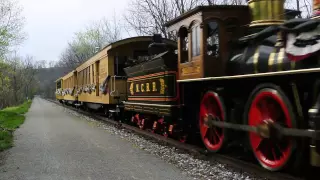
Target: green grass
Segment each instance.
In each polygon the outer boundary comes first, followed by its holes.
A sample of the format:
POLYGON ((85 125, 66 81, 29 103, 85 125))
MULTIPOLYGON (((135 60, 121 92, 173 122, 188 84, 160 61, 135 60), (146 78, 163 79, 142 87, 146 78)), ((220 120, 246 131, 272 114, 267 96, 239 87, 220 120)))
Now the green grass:
POLYGON ((13 146, 13 131, 18 128, 24 122, 25 118, 24 114, 27 112, 31 105, 32 100, 29 100, 18 106, 6 108, 2 110, 0 110, 0 152, 13 146))

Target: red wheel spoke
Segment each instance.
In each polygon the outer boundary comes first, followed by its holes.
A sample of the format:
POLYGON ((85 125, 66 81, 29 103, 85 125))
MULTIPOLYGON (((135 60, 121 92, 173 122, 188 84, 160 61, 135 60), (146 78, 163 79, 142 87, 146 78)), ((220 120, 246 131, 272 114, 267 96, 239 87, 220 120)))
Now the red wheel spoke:
POLYGON ((212 140, 213 143, 217 143, 218 141, 216 137, 212 128, 211 127, 210 132, 212 140))
POLYGON ((259 146, 261 145, 263 139, 261 138, 256 134, 252 134, 251 139, 252 146, 254 150, 258 150, 259 146))
POLYGON ((211 129, 210 132, 210 142, 212 143, 216 143, 216 139, 211 129))
POLYGON ((258 151, 260 147, 261 147, 263 142, 262 139, 256 144, 256 145, 254 149, 257 151, 258 151))
POLYGON ((202 127, 201 125, 201 133, 203 137, 205 137, 207 133, 208 129, 208 127, 203 125, 202 127))
POLYGON ((282 150, 278 144, 275 144, 275 145, 278 149, 281 157, 282 155, 283 157, 283 148, 282 150))
POLYGON ((214 141, 211 130, 208 128, 207 133, 205 137, 206 138, 207 138, 209 142, 214 142, 214 141))
POLYGON ((275 149, 276 148, 272 147, 272 154, 275 161, 277 158, 275 151, 275 149))
POLYGON ((221 138, 216 129, 214 128, 212 128, 212 129, 214 133, 218 138, 219 140, 221 138))

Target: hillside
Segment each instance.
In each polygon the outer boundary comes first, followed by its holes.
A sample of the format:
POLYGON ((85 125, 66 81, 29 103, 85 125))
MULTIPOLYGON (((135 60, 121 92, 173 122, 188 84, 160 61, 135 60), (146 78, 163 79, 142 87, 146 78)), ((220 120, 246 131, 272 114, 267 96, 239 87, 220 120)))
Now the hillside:
POLYGON ((50 68, 46 68, 38 69, 38 71, 36 77, 36 78, 39 82, 40 86, 39 85, 40 91, 39 93, 44 96, 49 98, 53 98, 55 95, 55 83, 54 81, 63 76, 72 70, 72 69, 64 67, 54 67, 50 68))

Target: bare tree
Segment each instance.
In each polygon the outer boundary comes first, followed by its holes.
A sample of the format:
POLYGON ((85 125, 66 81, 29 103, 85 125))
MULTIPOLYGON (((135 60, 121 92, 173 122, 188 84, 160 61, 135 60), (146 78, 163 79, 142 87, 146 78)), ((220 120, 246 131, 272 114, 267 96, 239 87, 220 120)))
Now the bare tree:
POLYGON ((57 62, 53 61, 48 61, 48 68, 55 67, 56 66, 57 62))
POLYGON ((85 30, 75 33, 75 37, 72 42, 69 42, 67 47, 62 53, 60 57, 60 61, 58 62, 58 66, 64 66, 73 68, 77 66, 87 60, 91 57, 100 49, 104 46, 111 43, 121 39, 121 32, 122 28, 119 21, 116 19, 116 15, 114 15, 112 21, 105 18, 99 21, 91 23, 85 30))
POLYGON ((164 26, 165 23, 190 10, 194 8, 199 5, 209 5, 224 4, 241 5, 246 4, 246 0, 133 0, 129 6, 130 7, 124 17, 129 27, 133 30, 139 35, 151 35, 155 33, 160 33, 166 38, 175 38, 172 33, 167 32, 164 26))
POLYGON ((308 18, 312 16, 312 0, 301 0, 303 1, 298 1, 297 5, 299 5, 300 2, 300 4, 301 10, 299 11, 302 11, 305 18, 306 17, 308 18))
POLYGON ((29 93, 32 93, 32 87, 38 86, 35 80, 36 72, 37 74, 36 64, 33 57, 28 55, 26 57, 22 59, 22 63, 23 67, 22 71, 23 77, 23 82, 24 96, 26 97, 30 97, 31 94, 29 93))
POLYGON ((18 6, 16 1, 12 0, 0 0, 0 57, 4 55, 9 49, 9 48, 13 46, 18 45, 25 39, 25 35, 22 31, 22 30, 24 23, 24 19, 21 15, 21 8, 18 6))
POLYGON ((206 3, 208 5, 243 5, 247 4, 247 0, 207 0, 203 2, 206 3))
POLYGON ((138 35, 151 35, 155 33, 160 33, 166 38, 172 38, 172 34, 168 33, 163 25, 168 21, 173 19, 179 15, 188 11, 196 6, 200 4, 200 2, 195 0, 133 0, 131 3, 127 13, 124 17, 129 26, 134 30, 135 30, 138 35))
POLYGON ((122 38, 121 33, 122 29, 121 22, 117 19, 115 13, 112 18, 110 20, 106 18, 104 18, 97 22, 93 23, 92 24, 87 30, 88 34, 91 35, 92 38, 89 39, 95 40, 99 40, 93 43, 97 44, 97 46, 102 47, 102 46, 119 40, 122 38))

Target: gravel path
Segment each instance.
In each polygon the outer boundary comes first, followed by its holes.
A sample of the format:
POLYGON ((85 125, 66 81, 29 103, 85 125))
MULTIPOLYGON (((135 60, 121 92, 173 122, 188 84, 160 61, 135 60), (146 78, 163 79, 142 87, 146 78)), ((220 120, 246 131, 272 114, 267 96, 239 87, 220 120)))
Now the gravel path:
MULTIPOLYGON (((138 146, 134 143, 130 143, 127 139, 135 141, 141 141, 133 135, 123 133, 120 136, 121 130, 116 131, 111 129, 107 131, 99 123, 95 121, 84 121, 82 117, 73 115, 65 109, 47 101, 36 97, 33 102, 30 110, 27 114, 25 123, 15 133, 15 146, 9 150, 0 154, 0 157, 5 157, 0 164, 0 179, 7 180, 45 180, 49 179, 70 180, 79 180, 86 179, 90 180, 115 179, 142 179, 184 180, 193 179, 182 169, 161 159, 157 154, 150 153, 149 148, 158 148, 161 152, 161 147, 154 144, 149 146, 147 141, 144 147, 138 146)), ((186 160, 185 164, 190 163, 186 160)))
POLYGON ((128 131, 124 129, 120 129, 108 124, 104 123, 83 115, 74 111, 60 106, 60 108, 69 113, 81 119, 84 119, 99 127, 104 129, 110 133, 115 135, 133 144, 134 146, 144 150, 164 160, 168 163, 173 165, 181 170, 183 174, 187 174, 195 179, 216 180, 261 180, 267 178, 259 178, 247 172, 240 172, 218 162, 211 162, 199 159, 177 149, 173 147, 162 145, 156 142, 136 134, 128 131))

